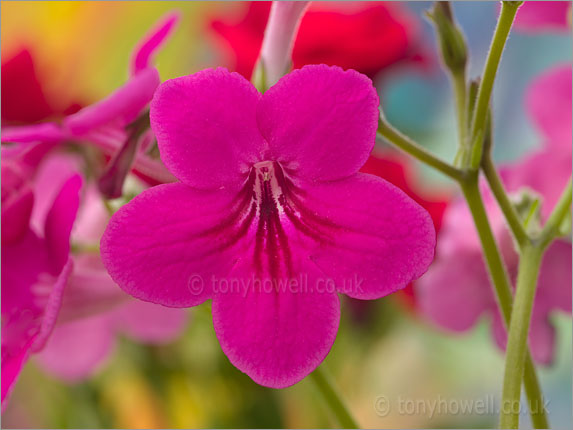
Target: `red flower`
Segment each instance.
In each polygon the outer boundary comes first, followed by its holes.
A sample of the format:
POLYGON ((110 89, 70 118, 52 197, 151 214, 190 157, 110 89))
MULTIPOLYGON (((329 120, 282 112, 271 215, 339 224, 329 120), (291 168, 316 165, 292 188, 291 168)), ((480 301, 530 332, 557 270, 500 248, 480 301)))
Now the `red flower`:
MULTIPOLYGON (((299 68, 307 64, 318 64, 337 65, 345 69, 351 68, 372 77, 384 68, 401 60, 412 59, 415 55, 416 46, 417 24, 401 4, 383 2, 337 3, 313 2, 303 17, 295 43, 293 53, 293 68, 299 68)), ((213 20, 210 25, 227 43, 231 50, 231 67, 249 79, 259 53, 271 3, 255 1, 250 3, 242 20, 233 23, 220 19, 213 20)))
POLYGON ((41 84, 36 74, 33 62, 32 57, 29 51, 24 49, 7 61, 2 64, 1 69, 1 103, 2 121, 29 123, 40 121, 45 119, 53 115, 54 111, 48 102, 43 91, 41 84))
POLYGON ((11 58, 1 64, 1 118, 3 124, 8 123, 27 124, 42 121, 50 118, 72 113, 80 109, 80 106, 75 104, 62 111, 55 108, 46 95, 42 83, 36 73, 33 58, 30 52, 24 48, 11 58))

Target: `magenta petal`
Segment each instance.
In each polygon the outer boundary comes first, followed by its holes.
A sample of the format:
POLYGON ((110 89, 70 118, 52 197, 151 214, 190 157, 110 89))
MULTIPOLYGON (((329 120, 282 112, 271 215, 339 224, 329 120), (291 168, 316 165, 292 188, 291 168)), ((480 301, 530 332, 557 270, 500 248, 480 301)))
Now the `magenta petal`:
POLYGON ((11 356, 5 354, 5 346, 2 344, 2 354, 1 377, 1 392, 2 412, 7 403, 6 401, 8 398, 21 371, 23 366, 26 362, 29 354, 29 350, 25 349, 19 353, 11 356))
POLYGON ((257 128, 255 111, 260 95, 250 82, 237 73, 232 73, 223 68, 204 70, 189 76, 168 80, 159 87, 152 102, 150 115, 152 128, 156 136, 162 160, 170 171, 183 182, 191 186, 204 189, 217 189, 221 187, 239 187, 245 179, 252 164, 262 160, 265 144, 257 128))
POLYGON ((179 19, 179 14, 176 12, 171 12, 161 19, 159 23, 143 40, 139 42, 133 55, 130 66, 131 75, 134 75, 146 69, 152 65, 153 57, 155 53, 162 45, 173 30, 179 19))
POLYGON ((24 143, 47 142, 59 142, 65 139, 66 135, 59 126, 53 123, 43 123, 37 124, 20 126, 2 127, 1 138, 2 142, 24 143))
POLYGON ((226 280, 239 282, 241 287, 233 289, 225 289, 224 284, 218 284, 219 292, 214 295, 212 310, 215 331, 224 352, 234 366, 248 375, 259 384, 274 388, 284 388, 299 382, 316 368, 324 359, 332 347, 337 333, 340 315, 340 302, 335 292, 303 287, 318 285, 317 281, 324 278, 314 265, 307 260, 306 264, 299 266, 292 279, 307 279, 293 288, 285 286, 276 288, 269 277, 257 278, 253 267, 246 263, 238 267, 226 280), (258 287, 255 280, 259 281, 258 287))
POLYGON ((123 86, 106 98, 97 103, 93 104, 66 118, 64 124, 71 133, 76 136, 81 136, 95 128, 111 122, 119 121, 122 126, 133 120, 138 113, 150 102, 156 89, 160 82, 158 71, 154 68, 148 68, 134 76, 123 86))
POLYGON ((59 143, 55 142, 28 142, 30 143, 10 144, 3 145, 1 151, 3 161, 13 160, 19 163, 27 169, 33 171, 43 162, 45 158, 59 143))
POLYGON ((398 188, 381 178, 365 174, 358 174, 343 180, 320 184, 308 189, 308 197, 304 198, 304 206, 307 211, 316 213, 325 229, 320 247, 311 253, 311 258, 326 275, 334 279, 340 292, 355 298, 372 299, 384 296, 404 287, 410 282, 423 274, 433 260, 435 244, 435 230, 429 213, 398 188))
POLYGON ((34 201, 34 195, 25 173, 19 164, 3 158, 1 166, 1 230, 2 244, 4 245, 16 242, 20 239, 28 232, 30 219, 34 201))
POLYGON ((37 231, 44 231, 47 217, 58 195, 60 194, 65 183, 80 172, 81 160, 80 156, 64 153, 56 153, 44 158, 36 170, 34 177, 34 205, 31 220, 31 227, 37 231))
POLYGON ((53 205, 46 218, 45 231, 45 236, 48 247, 50 251, 50 257, 55 270, 58 272, 68 259, 70 247, 70 233, 75 220, 79 204, 79 192, 82 185, 82 180, 79 175, 75 175, 66 181, 57 197, 55 199, 53 205))
POLYGON ((63 295, 73 268, 73 261, 69 259, 65 263, 60 274, 52 286, 47 302, 44 307, 43 312, 43 317, 40 329, 31 347, 33 352, 41 350, 44 346, 47 340, 51 334, 57 321, 62 303, 63 295))
POLYGON ((2 248, 2 402, 4 403, 30 353, 41 349, 52 332, 60 309, 64 289, 67 283, 72 267, 71 261, 66 264, 55 282, 46 272, 48 259, 43 242, 30 232, 26 239, 16 246, 2 248))
POLYGON ((565 64, 546 71, 535 79, 527 91, 526 100, 527 109, 531 116, 548 140, 547 144, 554 148, 571 153, 572 131, 572 64, 565 64))
POLYGON ((22 190, 17 199, 10 202, 9 206, 2 203, 2 216, 1 220, 2 228, 2 244, 7 244, 15 242, 27 232, 34 199, 33 193, 28 186, 26 189, 22 190))
POLYGON ((131 337, 140 341, 148 343, 166 343, 175 340, 184 330, 188 317, 187 311, 180 309, 174 309, 151 303, 147 303, 139 300, 132 300, 116 312, 115 316, 118 326, 131 337))
POLYGON ((143 192, 122 208, 112 217, 101 240, 101 252, 103 263, 114 280, 123 290, 139 299, 172 307, 186 307, 198 305, 211 296, 211 276, 225 276, 236 260, 229 247, 234 235, 233 226, 222 221, 229 216, 233 196, 224 190, 210 192, 194 190, 180 183, 158 185, 143 192))
POLYGON ((344 71, 340 68, 317 65, 304 67, 290 73, 282 78, 262 96, 257 112, 257 118, 261 132, 269 144, 272 159, 279 161, 285 170, 311 180, 331 180, 345 177, 357 172, 367 159, 374 145, 378 121, 379 99, 370 79, 353 70, 344 71))
POLYGON ((57 326, 45 348, 37 355, 40 365, 51 373, 68 382, 76 382, 87 378, 97 370, 112 351, 114 344, 114 335, 111 325, 110 315, 107 314, 66 323, 57 326))
MULTIPOLYGON (((41 282, 41 277, 50 271, 49 256, 44 241, 29 229, 27 235, 21 240, 14 244, 7 246, 2 246, 1 260, 1 290, 2 316, 13 314, 18 317, 21 309, 31 309, 34 315, 38 314, 40 304, 36 303, 31 290, 33 286, 41 282)), ((4 320, 1 327, 5 327, 4 320)))

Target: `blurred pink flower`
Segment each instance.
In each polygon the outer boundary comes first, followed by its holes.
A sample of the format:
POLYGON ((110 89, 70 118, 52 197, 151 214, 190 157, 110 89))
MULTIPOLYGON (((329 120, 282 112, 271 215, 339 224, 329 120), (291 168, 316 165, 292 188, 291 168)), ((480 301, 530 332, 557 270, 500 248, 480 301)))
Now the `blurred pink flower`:
POLYGON ((542 215, 546 217, 557 202, 562 191, 571 175, 573 130, 572 87, 572 74, 573 70, 571 64, 565 64, 554 67, 543 73, 533 81, 526 94, 526 107, 530 117, 542 136, 543 142, 541 149, 527 156, 522 160, 518 162, 516 168, 507 169, 503 172, 504 180, 511 189, 526 186, 540 193, 543 198, 542 215))
POLYGON ((3 405, 21 369, 31 353, 35 354, 46 368, 66 380, 77 380, 89 376, 111 352, 116 333, 122 332, 137 340, 147 343, 162 343, 173 340, 185 327, 186 315, 184 311, 138 302, 126 295, 109 277, 98 254, 70 254, 70 235, 82 244, 97 244, 109 218, 102 202, 102 198, 92 185, 87 189, 78 212, 81 181, 79 159, 71 155, 47 152, 54 146, 41 144, 29 147, 15 156, 9 151, 2 150, 2 399, 3 405))
MULTIPOLYGON (((139 141, 130 139, 128 125, 144 112, 160 82, 158 71, 151 63, 156 50, 160 48, 173 29, 178 19, 178 15, 173 13, 162 19, 158 26, 140 42, 132 56, 130 67, 131 75, 127 83, 106 98, 64 118, 61 124, 52 122, 20 126, 2 127, 2 142, 18 143, 22 145, 40 142, 62 142, 66 141, 89 142, 97 146, 108 156, 116 157, 122 154, 124 145, 137 145, 139 141)), ((142 144, 132 157, 122 167, 118 175, 128 173, 132 160, 134 169, 143 177, 154 183, 170 182, 175 180, 159 161, 148 156, 145 152, 149 149, 142 144)))
MULTIPOLYGON (((137 301, 128 296, 114 283, 103 266, 99 253, 79 253, 73 256, 74 266, 67 283, 57 323, 50 338, 45 347, 37 356, 40 363, 46 370, 63 379, 72 382, 87 378, 100 368, 112 354, 117 334, 122 333, 138 341, 149 344, 162 344, 173 340, 181 334, 186 324, 187 316, 185 310, 168 308, 158 305, 137 301)), ((86 187, 76 221, 72 233, 73 242, 83 245, 92 245, 98 243, 106 227, 109 217, 101 196, 92 183, 86 187)), ((37 183, 50 183, 55 187, 61 181, 67 165, 72 164, 67 156, 58 154, 45 161, 37 174, 37 183)))
POLYGON ((51 182, 34 184, 30 178, 29 166, 23 161, 25 156, 12 158, 2 152, 1 178, 2 186, 2 253, 1 257, 2 307, 2 382, 1 393, 3 405, 30 353, 41 350, 53 329, 59 312, 64 288, 72 269, 72 263, 69 257, 69 237, 79 204, 79 190, 81 186, 81 177, 72 171, 56 188, 51 182))
MULTIPOLYGON (((116 308, 57 325, 45 348, 37 356, 41 367, 61 379, 70 382, 76 382, 86 379, 105 365, 113 352, 118 334, 123 334, 141 343, 159 345, 173 341, 182 333, 187 320, 185 312, 179 309, 171 309, 154 304, 124 298, 116 308)), ((84 273, 75 273, 71 276, 70 289, 75 288, 78 281, 83 282, 84 273)), ((94 274, 89 274, 93 283, 95 279, 94 274)))
POLYGON ((571 28, 571 13, 572 15, 571 1, 525 1, 519 9, 516 16, 514 24, 515 29, 526 32, 547 31, 557 31, 568 32, 571 28))
MULTIPOLYGON (((464 201, 460 199, 452 204, 446 211, 436 250, 438 257, 425 276, 416 282, 415 286, 419 307, 428 318, 443 328, 457 332, 467 331, 473 327, 482 316, 489 316, 492 320, 492 330, 497 346, 505 349, 506 333, 503 322, 497 308, 494 295, 485 266, 478 237, 469 212, 464 201)), ((558 240, 549 247, 542 264, 533 312, 529 339, 534 359, 543 364, 551 364, 554 353, 554 329, 549 320, 550 313, 559 310, 571 313, 572 252, 570 241, 558 240)), ((513 282, 517 274, 518 257, 512 239, 493 197, 488 195, 486 199, 486 207, 507 268, 513 282)))
MULTIPOLYGON (((420 307, 428 317, 440 326, 455 331, 463 331, 471 329, 482 315, 489 315, 493 320, 493 332, 496 342, 501 348, 505 348, 506 332, 497 308, 484 263, 478 237, 472 222, 471 215, 464 202, 459 200, 447 209, 438 242, 437 251, 438 258, 424 277, 416 283, 420 307)), ((539 194, 543 200, 541 214, 544 220, 551 211, 571 174, 572 152, 572 74, 571 65, 557 67, 545 73, 533 82, 527 93, 527 106, 531 117, 542 133, 545 141, 544 147, 520 161, 504 167, 501 173, 508 190, 514 193, 525 186, 539 194)), ((572 255, 571 240, 567 238, 553 243, 549 248, 542 263, 532 317, 529 339, 534 359, 542 364, 549 364, 553 361, 555 334, 548 316, 557 309, 571 314, 572 255)), ((485 203, 493 228, 510 275, 514 282, 517 274, 518 256, 502 215, 492 196, 486 191, 485 203)))
POLYGON ((370 79, 354 71, 321 65, 304 67, 288 74, 262 95, 244 77, 221 68, 167 81, 159 87, 151 104, 151 121, 165 165, 181 182, 156 186, 141 194, 114 214, 101 241, 102 260, 114 280, 129 294, 146 301, 177 307, 195 306, 211 298, 214 327, 221 346, 232 363, 261 385, 282 389, 301 380, 322 362, 334 342, 339 323, 340 307, 337 291, 361 299, 377 299, 400 289, 424 273, 434 255, 435 233, 430 215, 399 189, 379 177, 357 173, 373 149, 378 120, 378 97, 370 79))

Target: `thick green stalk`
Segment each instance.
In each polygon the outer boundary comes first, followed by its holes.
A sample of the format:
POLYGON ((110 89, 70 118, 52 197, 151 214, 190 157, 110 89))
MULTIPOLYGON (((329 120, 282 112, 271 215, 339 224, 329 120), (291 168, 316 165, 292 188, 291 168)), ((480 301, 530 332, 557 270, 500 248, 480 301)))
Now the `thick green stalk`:
MULTIPOLYGON (((538 241, 532 241, 523 246, 521 251, 514 305, 508 332, 508 338, 500 420, 500 428, 519 428, 519 406, 522 380, 526 363, 525 354, 527 350, 527 341, 538 276, 544 252, 553 239, 559 235, 559 228, 570 210, 573 189, 572 180, 570 179, 541 233, 538 241)), ((543 409, 543 404, 538 404, 537 407, 543 409)))
POLYGON ((480 163, 483 143, 483 139, 485 132, 488 109, 495 79, 504 47, 506 42, 518 8, 522 2, 513 2, 503 1, 501 11, 490 47, 479 88, 473 117, 471 127, 471 146, 472 146, 470 167, 477 169, 480 163))
POLYGON ((525 357, 530 320, 535 294, 538 276, 543 254, 542 248, 530 244, 524 247, 520 255, 520 259, 514 305, 508 332, 508 338, 506 355, 504 379, 500 417, 500 429, 517 429, 519 425, 520 401, 522 381, 524 373, 525 357))
MULTIPOLYGON (((512 311, 513 301, 509 279, 499 250, 489 223, 478 186, 477 177, 460 184, 471 212, 481 243, 484 255, 497 298, 499 307, 507 327, 509 327, 512 311)), ((530 408, 531 417, 534 428, 550 428, 544 407, 543 398, 533 362, 526 345, 524 384, 530 408)))
POLYGON ((311 375, 311 376, 326 402, 333 412, 342 428, 353 429, 358 429, 359 427, 357 423, 350 413, 347 407, 346 407, 331 378, 327 373, 323 366, 319 366, 311 375))
MULTIPOLYGON (((390 142, 406 152, 435 168, 458 182, 461 187, 471 212, 480 239, 487 265, 498 302, 506 327, 508 327, 510 322, 513 300, 509 278, 506 272, 501 255, 491 229, 479 190, 477 171, 470 177, 464 172, 436 158, 420 146, 397 131, 391 126, 381 119, 378 132, 390 142), (431 160, 430 164, 425 160, 431 160)), ((533 362, 528 350, 525 361, 524 384, 529 403, 532 422, 535 428, 549 428, 546 412, 543 406, 543 398, 533 362)))

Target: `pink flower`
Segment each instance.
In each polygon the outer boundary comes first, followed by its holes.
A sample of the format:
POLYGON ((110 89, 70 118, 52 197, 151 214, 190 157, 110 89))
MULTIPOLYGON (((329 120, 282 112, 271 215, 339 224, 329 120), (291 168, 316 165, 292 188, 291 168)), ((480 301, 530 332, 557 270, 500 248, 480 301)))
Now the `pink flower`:
POLYGON ((230 361, 259 384, 276 388, 288 387, 304 378, 322 362, 334 342, 339 323, 340 307, 337 291, 361 299, 377 299, 398 290, 423 274, 434 256, 435 234, 430 215, 399 189, 378 177, 357 173, 373 149, 378 117, 378 98, 370 80, 355 71, 322 65, 304 67, 287 75, 262 95, 244 77, 221 68, 167 81, 159 87, 151 104, 151 126, 157 137, 162 160, 180 182, 156 186, 140 194, 113 216, 101 241, 102 259, 111 276, 126 292, 142 300, 174 307, 196 306, 211 298, 214 327, 221 346, 230 361))
POLYGON ((527 32, 548 31, 555 31, 568 32, 571 28, 571 1, 525 1, 519 9, 516 16, 514 24, 514 28, 518 30, 527 32))
POLYGON ((2 379, 1 396, 3 405, 29 355, 42 349, 54 327, 62 299, 63 291, 72 269, 72 263, 69 257, 69 236, 78 207, 81 178, 76 174, 69 175, 57 189, 51 189, 49 184, 33 185, 30 180, 29 168, 24 161, 25 157, 11 158, 2 152, 2 243, 1 270, 2 292, 2 379))
MULTIPOLYGON (((150 344, 162 344, 173 340, 180 335, 186 324, 187 317, 185 311, 137 301, 124 293, 112 280, 105 269, 98 253, 80 253, 73 256, 74 267, 69 277, 63 296, 57 323, 49 340, 43 349, 36 355, 39 362, 46 370, 64 380, 72 382, 86 379, 103 366, 112 354, 117 334, 124 334, 140 342, 150 344)), ((102 196, 98 193, 93 184, 89 184, 84 191, 82 202, 72 233, 72 240, 76 243, 86 245, 98 243, 109 220, 109 216, 103 204, 102 196)), ((36 181, 40 183, 50 183, 56 188, 63 178, 62 171, 66 172, 66 165, 74 164, 67 155, 58 154, 46 160, 38 171, 36 181)))
MULTIPOLYGON (((468 209, 464 201, 460 199, 447 209, 443 222, 437 246, 437 260, 430 268, 427 274, 415 284, 416 295, 420 309, 428 318, 441 327, 456 332, 462 332, 471 329, 482 317, 486 316, 492 319, 492 333, 498 346, 504 350, 506 341, 506 333, 503 322, 497 308, 494 295, 484 263, 480 244, 468 209)), ((532 316, 529 338, 534 359, 543 364, 551 364, 554 353, 554 329, 549 319, 551 313, 558 310, 571 313, 571 242, 560 240, 552 244, 544 257, 532 316)), ((492 196, 488 195, 486 202, 486 208, 511 279, 515 281, 517 273, 518 257, 503 218, 492 196)))
POLYGON ((111 279, 103 267, 99 257, 83 256, 74 258, 74 270, 70 277, 63 299, 62 306, 58 323, 45 347, 37 356, 40 365, 47 371, 68 382, 76 382, 86 379, 102 368, 113 354, 117 335, 122 334, 141 343, 161 345, 175 340, 184 330, 187 320, 186 312, 181 309, 174 309, 135 300, 125 294, 111 279))
POLYGON ((83 244, 97 244, 109 219, 99 194, 92 185, 87 188, 78 212, 81 165, 76 157, 60 153, 45 154, 52 145, 36 145, 14 158, 10 152, 2 151, 2 405, 31 352, 35 354, 45 368, 65 380, 76 381, 90 376, 112 352, 116 333, 123 333, 144 343, 162 343, 170 341, 180 334, 186 322, 185 311, 136 301, 124 293, 109 277, 98 254, 69 254, 70 232, 74 241, 83 244))
MULTIPOLYGON (((424 313, 439 326, 455 331, 467 331, 483 316, 487 315, 493 319, 492 331, 499 348, 505 348, 506 332, 496 305, 482 256, 478 237, 472 222, 471 215, 464 202, 460 200, 448 208, 444 218, 437 249, 438 258, 427 273, 416 285, 420 305, 424 313)), ((571 65, 550 70, 534 81, 527 94, 527 104, 530 115, 544 136, 545 142, 544 148, 511 165, 505 166, 501 173, 508 190, 514 193, 525 186, 538 193, 543 199, 541 214, 544 220, 551 211, 571 174, 572 106, 571 65)), ((548 365, 553 361, 555 336, 554 329, 549 319, 552 312, 560 310, 571 314, 572 253, 570 238, 554 242, 549 248, 542 263, 532 317, 529 338, 534 360, 548 365)), ((511 237, 499 208, 491 195, 486 193, 485 204, 508 270, 513 282, 517 274, 518 257, 511 237)))
POLYGON ((156 50, 160 48, 173 29, 178 19, 178 14, 169 14, 139 44, 132 56, 130 67, 131 76, 127 83, 106 98, 75 113, 64 118, 62 124, 50 122, 23 126, 3 127, 1 141, 23 144, 31 144, 42 142, 87 141, 99 147, 107 156, 116 158, 125 152, 124 148, 127 144, 134 145, 140 144, 138 150, 127 160, 120 160, 121 167, 116 175, 118 180, 124 181, 122 177, 128 172, 132 162, 135 170, 139 175, 153 183, 169 182, 174 180, 161 163, 146 154, 148 149, 137 140, 130 139, 128 125, 144 112, 160 82, 158 71, 151 63, 156 50))

